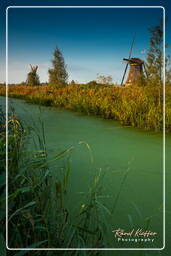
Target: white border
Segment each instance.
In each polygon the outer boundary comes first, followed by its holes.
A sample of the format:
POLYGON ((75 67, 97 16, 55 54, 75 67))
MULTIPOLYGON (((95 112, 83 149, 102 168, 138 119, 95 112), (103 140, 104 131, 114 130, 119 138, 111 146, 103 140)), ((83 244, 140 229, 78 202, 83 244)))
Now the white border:
POLYGON ((29 250, 27 251, 36 250, 41 250, 39 251, 48 250, 82 250, 136 250, 157 250, 162 251, 165 247, 165 8, 162 6, 8 6, 6 9, 6 248, 9 250, 29 250), (163 247, 161 248, 9 248, 8 245, 8 10, 12 8, 159 8, 163 9, 163 64, 164 62, 163 69, 163 122, 163 247))

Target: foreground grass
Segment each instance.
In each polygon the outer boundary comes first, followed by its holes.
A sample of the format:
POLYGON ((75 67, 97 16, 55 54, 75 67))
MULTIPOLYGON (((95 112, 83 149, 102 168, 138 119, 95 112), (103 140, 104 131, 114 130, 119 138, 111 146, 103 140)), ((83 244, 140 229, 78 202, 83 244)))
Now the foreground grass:
MULTIPOLYGON (((71 170, 69 162, 69 158, 73 148, 66 149, 58 154, 52 159, 47 155, 43 123, 41 123, 42 134, 36 133, 32 128, 31 130, 24 126, 21 121, 17 119, 15 113, 11 113, 9 117, 8 134, 8 190, 8 247, 13 248, 89 248, 99 248, 107 246, 104 229, 104 215, 103 211, 108 209, 100 202, 100 196, 102 192, 102 173, 98 172, 94 178, 90 188, 85 197, 85 200, 77 206, 77 212, 73 215, 66 204, 66 198, 71 196, 68 193, 68 186, 71 170), (31 151, 25 146, 32 137, 36 143, 35 149, 31 151), (65 158, 66 165, 62 169, 57 163, 60 158, 65 158), (52 162, 55 167, 56 174, 54 177, 54 171, 49 167, 52 162)), ((0 255, 6 256, 5 241, 5 147, 5 116, 2 110, 0 110, 0 130, 1 134, 0 141, 0 190, 1 188, 0 206, 1 214, 0 219, 1 231, 0 236, 1 240, 0 255)), ((27 251, 17 252, 12 251, 7 255, 19 256, 27 254, 32 256, 32 252, 27 251)), ((87 251, 84 255, 102 255, 95 251, 91 253, 87 251)), ((43 255, 58 255, 58 252, 48 252, 43 255)), ((35 252, 35 255, 42 255, 41 252, 35 252)), ((64 251, 61 255, 67 255, 64 251)), ((79 254, 75 251, 73 255, 79 254)))
MULTIPOLYGON (((122 125, 131 126, 145 129, 146 130, 150 130, 161 131, 163 126, 163 89, 159 87, 138 87, 122 88, 118 86, 87 88, 85 86, 77 85, 71 85, 65 88, 53 89, 47 86, 37 86, 31 87, 23 85, 11 85, 9 88, 9 96, 12 97, 24 99, 32 103, 48 106, 60 107, 71 110, 100 116, 107 119, 112 119, 120 121, 122 125)), ((171 132, 171 88, 167 86, 166 91, 166 131, 171 132)), ((0 95, 5 95, 5 87, 1 85, 0 88, 0 95)))

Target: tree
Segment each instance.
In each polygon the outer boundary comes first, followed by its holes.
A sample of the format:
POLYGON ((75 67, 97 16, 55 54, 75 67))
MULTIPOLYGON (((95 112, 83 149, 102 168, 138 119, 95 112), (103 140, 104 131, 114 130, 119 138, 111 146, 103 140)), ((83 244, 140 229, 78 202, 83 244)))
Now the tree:
POLYGON ((37 73, 38 66, 36 65, 37 66, 32 66, 30 63, 31 70, 27 75, 27 77, 26 84, 30 86, 35 86, 40 84, 39 77, 37 73))
POLYGON ((162 75, 163 59, 163 24, 161 21, 160 24, 156 26, 149 29, 150 35, 151 33, 150 43, 150 47, 147 53, 147 57, 145 65, 146 65, 146 71, 148 75, 148 82, 154 84, 160 85, 162 82, 163 73, 162 75))
POLYGON ((169 55, 166 57, 166 63, 165 61, 166 69, 165 76, 166 80, 165 78, 166 85, 171 85, 171 59, 169 55))
POLYGON ((105 76, 103 75, 97 74, 97 83, 101 84, 110 85, 112 84, 112 76, 108 75, 109 76, 105 76))
POLYGON ((76 83, 73 79, 70 84, 73 85, 77 84, 76 83))
MULTIPOLYGON (((159 25, 151 28, 150 27, 149 31, 151 35, 150 42, 150 47, 147 53, 147 57, 145 65, 147 74, 148 76, 148 83, 154 85, 162 85, 163 81, 164 74, 163 73, 163 64, 164 66, 163 59, 163 22, 161 21, 159 25)), ((170 58, 168 54, 165 59, 165 64, 166 72, 165 74, 166 78, 166 82, 169 83, 171 82, 171 75, 170 62, 170 58)), ((165 46, 166 48, 169 46, 165 46)))
POLYGON ((61 52, 59 48, 56 47, 53 54, 52 65, 54 67, 48 70, 49 76, 49 85, 53 87, 62 87, 66 85, 68 77, 68 72, 67 74, 65 62, 61 52))

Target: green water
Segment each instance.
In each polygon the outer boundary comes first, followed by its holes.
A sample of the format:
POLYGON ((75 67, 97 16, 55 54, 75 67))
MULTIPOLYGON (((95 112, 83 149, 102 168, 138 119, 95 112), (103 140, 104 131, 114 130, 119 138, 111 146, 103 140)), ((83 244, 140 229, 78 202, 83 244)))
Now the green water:
MULTIPOLYGON (((163 245, 163 215, 162 211, 163 199, 163 141, 162 134, 153 132, 148 132, 128 127, 123 127, 117 122, 110 120, 104 120, 100 118, 91 116, 87 116, 77 113, 46 107, 41 107, 32 104, 28 104, 23 101, 14 99, 9 99, 9 105, 14 107, 18 116, 31 126, 34 122, 38 125, 39 118, 44 122, 46 138, 46 143, 49 154, 54 155, 72 146, 75 147, 71 156, 71 170, 72 168, 70 191, 71 191, 69 202, 74 211, 83 200, 81 192, 87 192, 95 174, 100 169, 105 172, 103 184, 103 194, 107 196, 104 200, 105 205, 111 208, 120 188, 125 172, 129 169, 128 174, 124 182, 112 219, 111 226, 111 230, 121 228, 128 231, 134 228, 145 228, 147 218, 151 217, 150 225, 149 229, 158 233, 154 244, 148 244, 147 247, 154 247, 161 248, 163 245), (90 146, 91 150, 83 143, 79 142, 86 142, 90 146)), ((168 185, 170 178, 169 165, 171 162, 168 155, 171 150, 171 137, 167 135, 167 142, 166 146, 167 156, 166 181, 168 185)), ((120 247, 120 244, 114 241, 112 231, 109 240, 112 248, 112 241, 115 247, 120 247)), ((171 224, 167 221, 167 237, 169 237, 169 227, 171 224)), ((0 101, 3 105, 5 104, 3 96, 0 101)), ((167 207, 167 215, 169 215, 170 209, 167 207)), ((125 248, 130 246, 125 244, 125 248)), ((153 255, 158 255, 156 251, 153 255)))

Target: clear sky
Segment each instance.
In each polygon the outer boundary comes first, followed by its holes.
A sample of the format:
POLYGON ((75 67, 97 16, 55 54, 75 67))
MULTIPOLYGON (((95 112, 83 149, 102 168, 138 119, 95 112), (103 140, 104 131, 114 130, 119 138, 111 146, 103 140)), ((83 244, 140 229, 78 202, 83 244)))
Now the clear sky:
MULTIPOLYGON (((38 8, 9 8, 8 15, 9 24, 8 28, 9 34, 9 83, 17 83, 26 80, 26 76, 29 71, 29 64, 34 64, 39 66, 38 72, 42 82, 48 81, 48 70, 51 66, 51 61, 53 51, 56 45, 61 49, 67 66, 67 70, 69 74, 69 82, 73 79, 82 82, 87 82, 91 80, 95 80, 98 73, 112 76, 114 82, 120 83, 125 65, 122 59, 128 56, 131 42, 136 32, 136 38, 133 50, 133 57, 137 57, 145 59, 147 50, 149 46, 149 35, 148 28, 157 25, 164 14, 162 8, 126 8, 122 9, 108 8, 103 9, 95 8, 71 8, 50 8, 46 9, 38 8)), ((5 75, 2 69, 1 81, 5 81, 5 75)))

